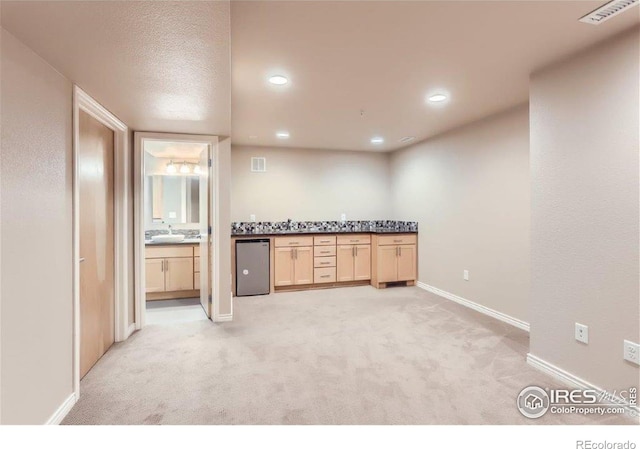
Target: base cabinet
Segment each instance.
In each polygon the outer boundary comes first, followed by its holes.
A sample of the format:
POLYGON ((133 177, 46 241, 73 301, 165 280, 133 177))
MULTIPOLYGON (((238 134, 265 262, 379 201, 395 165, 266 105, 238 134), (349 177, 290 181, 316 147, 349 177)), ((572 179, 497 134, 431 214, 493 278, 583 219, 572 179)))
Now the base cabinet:
POLYGON ((386 283, 401 282, 414 283, 417 278, 417 242, 416 235, 401 235, 385 236, 374 238, 375 246, 375 256, 373 266, 372 284, 376 287, 384 287, 386 283))
POLYGON ((371 279, 371 245, 342 245, 337 247, 337 282, 343 282, 365 280, 371 279))
POLYGON ((312 284, 314 271, 313 252, 313 247, 275 247, 274 263, 275 267, 274 280, 275 286, 283 286, 312 284))
POLYGON ((147 300, 171 298, 178 294, 188 293, 195 295, 200 287, 199 278, 199 267, 195 266, 194 260, 199 259, 195 254, 199 254, 199 248, 187 245, 155 246, 146 247, 145 262, 145 284, 147 296, 147 300))

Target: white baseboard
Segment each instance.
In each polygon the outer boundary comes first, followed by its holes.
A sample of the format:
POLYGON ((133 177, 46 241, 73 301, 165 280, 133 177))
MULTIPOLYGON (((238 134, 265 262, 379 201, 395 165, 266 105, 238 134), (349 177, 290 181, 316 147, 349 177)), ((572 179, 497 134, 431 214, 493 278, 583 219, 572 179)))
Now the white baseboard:
POLYGON ((223 315, 219 315, 212 320, 215 322, 229 322, 233 320, 233 315, 231 314, 227 314, 223 315))
POLYGON ((418 287, 442 297, 472 309, 481 313, 499 320, 523 330, 529 333, 530 327, 529 323, 510 316, 503 313, 450 293, 419 281, 417 283, 418 287))
POLYGON ((128 328, 127 331, 125 338, 125 340, 134 332, 136 331, 136 323, 131 323, 128 328))
POLYGON ((46 425, 59 425, 62 421, 73 407, 77 401, 77 397, 75 393, 71 393, 68 397, 58 408, 51 417, 47 420, 46 425))
MULTIPOLYGON (((599 394, 610 393, 605 390, 546 361, 528 352, 527 357, 527 363, 538 370, 554 378, 560 382, 572 388, 584 390, 596 390, 599 394)), ((638 413, 640 413, 640 407, 631 405, 627 401, 618 395, 613 395, 613 400, 605 401, 605 403, 622 406, 630 412, 632 417, 638 418, 638 413)))

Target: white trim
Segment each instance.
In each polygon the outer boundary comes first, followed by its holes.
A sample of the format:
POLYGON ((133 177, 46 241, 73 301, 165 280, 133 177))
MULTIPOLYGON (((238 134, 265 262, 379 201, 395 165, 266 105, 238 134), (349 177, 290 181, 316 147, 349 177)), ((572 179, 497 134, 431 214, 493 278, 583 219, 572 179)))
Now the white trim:
POLYGON ((134 333, 136 329, 136 325, 135 323, 131 323, 128 328, 125 339, 129 337, 130 335, 134 333))
POLYGON ((129 181, 131 177, 129 158, 128 130, 127 126, 79 87, 74 84, 73 93, 73 251, 73 382, 75 396, 79 397, 80 385, 80 301, 79 292, 80 286, 79 265, 80 261, 79 228, 78 152, 79 148, 79 114, 81 110, 87 113, 104 125, 113 130, 114 134, 114 242, 115 253, 114 264, 115 302, 114 306, 115 341, 124 341, 128 336, 128 276, 130 265, 128 254, 128 235, 130 186, 129 181))
MULTIPOLYGON (((606 390, 599 387, 540 358, 528 352, 527 357, 527 363, 531 366, 570 387, 585 390, 594 390, 601 394, 610 394, 606 390)), ((612 397, 616 399, 603 402, 613 405, 618 405, 623 407, 633 416, 637 420, 640 412, 640 407, 629 404, 626 400, 616 394, 612 397)))
MULTIPOLYGON (((213 262, 210 268, 211 272, 212 285, 218 285, 219 273, 214 268, 219 266, 217 262, 219 257, 218 245, 222 230, 218 223, 219 188, 217 184, 219 180, 218 172, 219 168, 218 159, 218 137, 209 135, 176 134, 147 132, 134 132, 134 194, 134 257, 135 263, 134 267, 135 317, 135 329, 140 330, 145 326, 145 305, 146 301, 145 282, 145 271, 142 266, 145 259, 144 198, 144 179, 145 173, 143 151, 144 153, 144 140, 153 140, 179 142, 194 142, 208 144, 213 167, 209 168, 209 179, 215 178, 215 182, 210 182, 209 191, 210 210, 209 221, 213 231, 212 240, 213 238, 213 262)), ((215 312, 219 307, 219 297, 209 284, 206 289, 212 291, 212 304, 209 312, 214 321, 215 312)))
POLYGON ((466 307, 470 308, 483 314, 499 320, 528 332, 530 331, 530 325, 526 322, 469 300, 448 292, 429 285, 425 283, 418 281, 416 285, 420 288, 457 303, 466 307))
POLYGON ((233 321, 233 314, 226 314, 222 315, 217 315, 216 317, 212 318, 213 321, 218 323, 219 322, 228 322, 233 321))
POLYGON ((76 394, 72 392, 45 423, 47 425, 56 425, 60 424, 76 403, 78 398, 76 394))

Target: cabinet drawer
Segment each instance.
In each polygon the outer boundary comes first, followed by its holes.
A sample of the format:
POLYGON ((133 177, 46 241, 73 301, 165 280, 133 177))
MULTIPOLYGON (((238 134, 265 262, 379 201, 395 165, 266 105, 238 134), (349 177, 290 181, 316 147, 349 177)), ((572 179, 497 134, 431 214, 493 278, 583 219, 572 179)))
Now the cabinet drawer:
POLYGON ((277 237, 273 240, 275 240, 275 247, 289 247, 312 246, 313 244, 313 237, 309 236, 303 236, 299 237, 293 236, 291 237, 277 237))
POLYGON ((336 237, 337 236, 334 235, 330 236, 315 236, 314 239, 314 245, 318 246, 325 245, 335 245, 336 243, 336 237))
POLYGON ((194 258, 194 272, 200 272, 200 258, 199 256, 194 258))
POLYGON ((315 257, 314 260, 314 268, 329 267, 335 267, 336 265, 336 257, 334 256, 330 256, 328 257, 315 257))
POLYGON ((189 257, 193 257, 193 246, 186 246, 174 245, 172 246, 147 246, 145 249, 145 258, 149 259, 160 258, 189 257))
POLYGON ((331 256, 335 256, 336 254, 336 247, 334 246, 317 246, 315 247, 314 248, 314 256, 316 257, 331 256))
POLYGON ((404 234, 402 235, 387 235, 378 237, 378 245, 407 245, 416 244, 417 240, 416 234, 404 234))
POLYGON ((315 284, 336 282, 336 268, 334 267, 326 268, 314 268, 314 282, 315 284))
POLYGON ((371 236, 364 234, 353 234, 349 235, 342 235, 338 236, 337 241, 337 245, 361 244, 370 244, 371 240, 371 236))

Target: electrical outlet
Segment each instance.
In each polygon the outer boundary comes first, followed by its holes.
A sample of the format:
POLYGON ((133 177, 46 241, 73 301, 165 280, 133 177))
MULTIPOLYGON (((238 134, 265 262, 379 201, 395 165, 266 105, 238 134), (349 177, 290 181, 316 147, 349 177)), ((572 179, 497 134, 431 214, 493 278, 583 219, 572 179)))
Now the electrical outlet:
POLYGON ((624 340, 624 359, 637 365, 640 365, 640 344, 636 343, 626 340, 624 340))
POLYGON ((467 270, 463 270, 463 278, 465 281, 469 281, 469 271, 467 270))
POLYGON ((255 222, 256 221, 256 217, 255 214, 251 214, 250 216, 250 220, 251 222, 255 222))
POLYGON ((588 326, 579 323, 575 323, 575 338, 576 340, 585 344, 588 344, 588 326))
POLYGON ((343 213, 341 215, 341 221, 344 221, 342 222, 346 221, 346 215, 347 214, 343 213))

